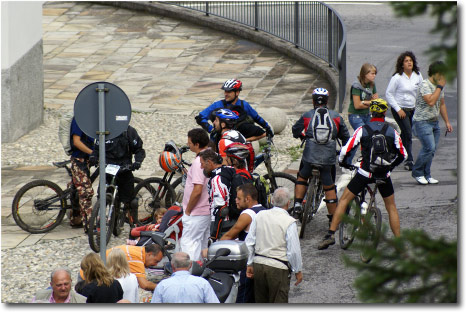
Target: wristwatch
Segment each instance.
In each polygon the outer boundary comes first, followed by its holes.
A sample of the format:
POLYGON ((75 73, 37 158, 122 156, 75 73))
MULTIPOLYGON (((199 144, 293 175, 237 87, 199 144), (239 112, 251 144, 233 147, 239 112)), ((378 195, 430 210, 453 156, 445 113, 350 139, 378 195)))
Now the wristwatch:
POLYGON ((436 87, 441 89, 441 92, 443 90, 443 86, 439 85, 436 86, 436 87))

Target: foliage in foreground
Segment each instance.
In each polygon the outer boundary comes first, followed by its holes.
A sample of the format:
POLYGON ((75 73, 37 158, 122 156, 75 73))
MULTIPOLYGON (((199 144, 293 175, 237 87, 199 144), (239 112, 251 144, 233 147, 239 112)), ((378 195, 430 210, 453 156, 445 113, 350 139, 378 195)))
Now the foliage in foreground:
MULTIPOLYGON (((445 238, 435 239, 431 238, 422 230, 405 230, 399 238, 387 238, 386 230, 384 226, 377 250, 369 246, 364 246, 360 243, 367 235, 368 228, 359 229, 352 247, 373 255, 372 261, 368 264, 352 260, 347 256, 343 256, 346 265, 356 269, 358 273, 354 285, 358 292, 358 297, 362 302, 371 303, 457 303, 457 241, 448 242, 445 238)), ((354 219, 346 221, 356 224, 354 219)))

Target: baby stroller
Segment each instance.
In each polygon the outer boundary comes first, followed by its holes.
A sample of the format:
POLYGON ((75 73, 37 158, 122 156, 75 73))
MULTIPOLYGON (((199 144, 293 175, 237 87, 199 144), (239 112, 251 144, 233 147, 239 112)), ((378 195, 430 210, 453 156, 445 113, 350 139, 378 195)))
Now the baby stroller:
MULTIPOLYGON (((163 217, 160 225, 157 232, 164 234, 157 236, 161 236, 164 240, 167 249, 170 249, 176 252, 180 250, 180 246, 179 242, 182 235, 183 226, 181 221, 183 213, 183 209, 179 206, 174 205, 169 208, 163 217)), ((157 243, 152 240, 152 235, 153 231, 141 231, 140 234, 140 238, 136 246, 144 246, 150 244, 157 243)))

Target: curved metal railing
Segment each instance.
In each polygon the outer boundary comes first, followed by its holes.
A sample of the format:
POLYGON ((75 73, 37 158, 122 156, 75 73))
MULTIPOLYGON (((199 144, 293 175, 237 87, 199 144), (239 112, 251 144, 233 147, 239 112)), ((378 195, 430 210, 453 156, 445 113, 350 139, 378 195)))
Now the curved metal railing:
POLYGON ((284 1, 255 1, 203 2, 188 1, 184 2, 164 2, 166 3, 202 12, 208 15, 213 15, 239 23, 270 34, 292 43, 296 46, 323 60, 339 72, 339 90, 338 95, 339 109, 341 113, 346 91, 346 31, 344 23, 338 14, 327 5, 317 1, 302 1, 298 2, 284 1))

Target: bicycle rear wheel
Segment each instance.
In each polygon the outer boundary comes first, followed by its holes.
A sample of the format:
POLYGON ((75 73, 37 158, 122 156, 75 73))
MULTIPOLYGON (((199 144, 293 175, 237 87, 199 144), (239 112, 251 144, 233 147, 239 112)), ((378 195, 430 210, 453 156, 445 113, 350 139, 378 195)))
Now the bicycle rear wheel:
MULTIPOLYGON (((355 233, 358 227, 355 225, 346 221, 342 220, 339 225, 339 237, 340 247, 345 250, 350 247, 354 239, 355 233)), ((355 197, 348 205, 344 214, 348 217, 357 220, 359 223, 360 211, 360 201, 358 197, 355 197)))
POLYGON ((153 216, 155 210, 161 207, 168 208, 175 202, 175 195, 173 188, 166 182, 159 178, 153 177, 144 180, 136 186, 135 190, 136 198, 138 198, 138 222, 144 225, 151 223, 153 216))
POLYGON ((58 185, 48 180, 37 180, 28 183, 21 188, 16 194, 13 200, 12 207, 12 214, 16 223, 21 229, 34 234, 45 233, 52 230, 60 224, 65 216, 66 206, 66 201, 64 197, 64 193, 58 185))
POLYGON ((300 238, 304 238, 305 230, 307 225, 313 218, 319 206, 322 192, 322 187, 320 181, 318 181, 318 177, 314 176, 310 180, 306 196, 306 201, 304 206, 303 213, 301 220, 301 228, 299 236, 300 238))
POLYGON ((113 235, 115 236, 119 236, 122 232, 124 228, 125 218, 125 211, 121 208, 121 204, 117 199, 115 202, 114 214, 115 214, 113 230, 113 235))
POLYGON ((364 218, 364 228, 368 230, 368 234, 367 238, 363 241, 364 248, 360 254, 361 260, 365 263, 369 263, 372 259, 378 245, 381 231, 382 217, 380 209, 376 207, 375 199, 371 208, 370 206, 364 218))
MULTIPOLYGON (((100 200, 97 200, 93 208, 91 216, 89 223, 89 228, 88 232, 89 244, 91 248, 94 252, 100 252, 100 200)), ((106 246, 110 239, 113 229, 115 221, 115 212, 110 210, 112 197, 110 194, 107 194, 106 201, 105 214, 106 218, 105 222, 106 230, 106 246)))
MULTIPOLYGON (((268 184, 268 202, 271 206, 271 198, 275 190, 280 187, 285 187, 289 190, 291 194, 294 194, 294 190, 296 181, 296 177, 286 173, 282 172, 274 172, 271 176, 267 173, 264 177, 268 184)), ((294 198, 295 197, 291 198, 289 209, 293 206, 294 202, 294 198)))

